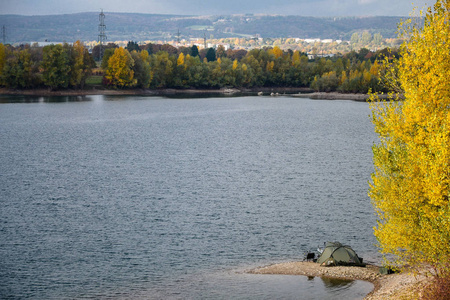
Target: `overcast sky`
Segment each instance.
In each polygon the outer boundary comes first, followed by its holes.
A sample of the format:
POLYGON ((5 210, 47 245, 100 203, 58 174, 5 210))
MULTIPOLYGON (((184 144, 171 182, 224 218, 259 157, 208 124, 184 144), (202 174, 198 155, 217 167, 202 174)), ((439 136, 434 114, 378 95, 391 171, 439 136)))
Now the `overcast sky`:
POLYGON ((96 12, 102 9, 106 12, 127 12, 148 13, 167 14, 198 15, 242 14, 242 13, 314 16, 372 16, 376 15, 391 16, 408 16, 414 7, 423 8, 424 5, 432 5, 436 1, 414 0, 187 0, 58 0, 0 0, 0 14, 42 15, 55 14, 65 14, 83 12, 96 12))

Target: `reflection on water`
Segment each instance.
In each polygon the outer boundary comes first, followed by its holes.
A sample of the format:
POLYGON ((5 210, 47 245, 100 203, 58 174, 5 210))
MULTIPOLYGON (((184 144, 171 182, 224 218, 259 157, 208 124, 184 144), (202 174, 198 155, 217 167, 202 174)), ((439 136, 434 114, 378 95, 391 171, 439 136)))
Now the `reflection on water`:
POLYGON ((305 276, 283 275, 232 274, 216 273, 218 274, 211 273, 203 276, 199 274, 193 278, 188 278, 177 282, 176 286, 162 287, 148 291, 141 291, 137 294, 132 295, 133 298, 178 299, 280 299, 287 300, 294 299, 317 300, 332 300, 336 299, 355 300, 363 299, 373 288, 372 283, 361 281, 343 281, 335 280, 332 285, 325 285, 326 279, 315 277, 309 278, 305 276))
POLYGON ((321 277, 321 279, 326 287, 329 288, 339 288, 344 287, 348 285, 354 281, 349 280, 345 280, 332 278, 326 277, 321 277))
POLYGON ((89 101, 93 100, 91 96, 86 96, 82 95, 84 96, 60 96, 46 97, 42 97, 40 98, 40 102, 58 103, 59 102, 74 102, 89 101))
POLYGON ((72 102, 91 101, 93 96, 79 95, 81 96, 39 96, 17 95, 0 95, 0 103, 53 103, 72 102))

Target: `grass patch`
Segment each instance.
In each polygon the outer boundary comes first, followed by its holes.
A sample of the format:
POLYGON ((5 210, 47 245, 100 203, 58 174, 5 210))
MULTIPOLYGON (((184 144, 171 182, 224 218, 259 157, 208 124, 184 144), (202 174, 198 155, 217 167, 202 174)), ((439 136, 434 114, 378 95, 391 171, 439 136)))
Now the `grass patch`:
POLYGON ((202 30, 213 31, 214 29, 214 27, 213 26, 203 25, 195 25, 187 27, 188 29, 195 30, 200 30, 198 31, 202 30))
POLYGON ((86 80, 85 84, 91 86, 102 85, 102 78, 104 77, 97 75, 90 75, 86 80))

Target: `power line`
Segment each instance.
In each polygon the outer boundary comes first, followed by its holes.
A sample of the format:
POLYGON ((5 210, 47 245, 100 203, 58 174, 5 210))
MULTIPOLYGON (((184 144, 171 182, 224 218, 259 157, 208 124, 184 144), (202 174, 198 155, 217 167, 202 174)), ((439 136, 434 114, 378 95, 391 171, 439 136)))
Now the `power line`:
POLYGON ((103 57, 104 53, 104 51, 103 44, 106 43, 107 37, 105 32, 106 28, 106 26, 104 22, 105 18, 105 14, 103 13, 103 9, 102 9, 100 14, 99 15, 99 21, 100 23, 98 27, 99 32, 98 39, 100 47, 99 56, 99 60, 101 61, 103 57))
POLYGON ((6 28, 4 24, 2 27, 2 37, 3 43, 5 46, 6 42, 6 28))
POLYGON ((206 50, 207 46, 206 32, 206 30, 204 33, 204 47, 206 50))

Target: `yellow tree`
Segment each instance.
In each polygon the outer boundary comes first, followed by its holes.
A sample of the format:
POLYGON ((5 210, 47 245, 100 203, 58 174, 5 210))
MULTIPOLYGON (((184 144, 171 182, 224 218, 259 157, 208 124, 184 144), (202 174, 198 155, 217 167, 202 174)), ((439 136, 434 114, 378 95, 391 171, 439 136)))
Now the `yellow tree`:
POLYGON ((299 51, 295 51, 292 56, 292 64, 293 66, 297 66, 300 65, 301 62, 300 58, 301 58, 299 51))
POLYGON ((236 58, 233 62, 232 69, 235 70, 238 68, 238 62, 236 58))
POLYGON ((82 81, 83 74, 84 58, 84 53, 85 55, 84 49, 85 49, 83 44, 78 40, 73 45, 73 55, 72 53, 73 59, 73 67, 72 72, 71 85, 76 86, 82 81))
POLYGON ((426 264, 432 266, 438 276, 449 274, 450 266, 450 146, 450 50, 450 0, 437 0, 436 4, 424 14, 424 24, 420 26, 414 23, 412 19, 400 25, 402 37, 406 39, 400 50, 401 56, 395 64, 398 68, 395 72, 404 94, 404 101, 383 102, 379 100, 371 103, 375 129, 381 141, 373 147, 375 172, 372 176, 369 193, 378 216, 378 226, 374 229, 382 253, 395 255, 387 263, 393 264, 419 266, 426 264))
POLYGON ((6 63, 6 48, 1 42, 0 45, 0 77, 1 77, 5 63, 6 63))
POLYGON ((348 80, 346 71, 342 71, 341 74, 341 76, 339 84, 341 85, 347 81, 348 80))
POLYGON ((371 67, 370 70, 370 74, 374 76, 378 76, 378 75, 380 71, 380 65, 379 65, 377 60, 375 60, 375 61, 371 67))
POLYGON ((134 61, 130 53, 124 48, 120 47, 115 49, 114 54, 109 58, 105 76, 109 83, 114 86, 122 88, 125 87, 130 87, 134 86, 137 82, 134 76, 133 65, 134 67, 134 61))
POLYGON ((283 51, 277 46, 273 47, 275 48, 269 50, 268 53, 270 54, 272 54, 276 57, 274 58, 278 58, 282 56, 283 55, 283 51))
POLYGON ((182 65, 184 65, 185 59, 185 57, 183 53, 181 52, 179 55, 178 59, 177 60, 177 66, 182 65))
POLYGON ((88 51, 83 44, 79 40, 74 43, 72 47, 68 46, 70 50, 71 56, 71 64, 72 66, 71 71, 71 75, 70 84, 71 86, 83 88, 86 80, 91 73, 93 67, 95 67, 95 63, 88 51))

